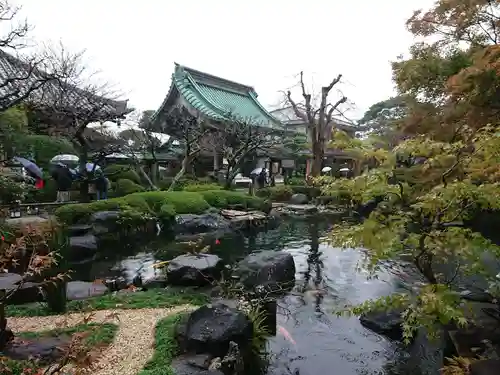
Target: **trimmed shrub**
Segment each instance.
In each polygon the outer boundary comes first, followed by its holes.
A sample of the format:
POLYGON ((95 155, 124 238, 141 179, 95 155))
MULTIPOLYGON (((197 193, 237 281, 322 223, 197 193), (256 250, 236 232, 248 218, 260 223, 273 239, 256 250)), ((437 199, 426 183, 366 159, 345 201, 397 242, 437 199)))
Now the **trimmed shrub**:
POLYGON ((197 183, 195 184, 189 184, 185 186, 183 190, 186 191, 194 192, 207 191, 211 191, 222 190, 222 186, 219 185, 214 183, 210 183, 202 184, 197 183))
POLYGON ((256 192, 257 196, 270 199, 273 201, 284 202, 289 201, 292 195, 293 195, 293 191, 291 187, 287 185, 278 185, 280 186, 269 187, 260 189, 256 192))
POLYGON ((116 199, 113 199, 97 201, 89 203, 69 204, 60 207, 54 212, 60 222, 66 225, 72 225, 88 221, 91 215, 96 212, 103 211, 132 211, 132 207, 120 198, 116 199))
POLYGON ((114 185, 114 195, 117 197, 121 197, 126 196, 126 195, 145 191, 145 189, 140 185, 128 179, 119 179, 114 185))
POLYGON ((132 166, 126 165, 121 165, 113 164, 105 167, 103 171, 106 177, 111 181, 115 182, 123 179, 131 181, 139 185, 141 184, 141 179, 139 175, 132 166))
POLYGON ((175 207, 169 204, 163 204, 160 208, 158 215, 159 220, 164 224, 169 224, 173 222, 175 218, 176 214, 175 207))
POLYGON ((210 207, 202 195, 194 192, 188 192, 176 191, 172 192, 158 191, 149 191, 151 192, 136 193, 131 195, 143 197, 151 209, 156 213, 158 213, 164 204, 169 204, 174 207, 176 214, 183 214, 190 213, 197 214, 202 213, 210 207))

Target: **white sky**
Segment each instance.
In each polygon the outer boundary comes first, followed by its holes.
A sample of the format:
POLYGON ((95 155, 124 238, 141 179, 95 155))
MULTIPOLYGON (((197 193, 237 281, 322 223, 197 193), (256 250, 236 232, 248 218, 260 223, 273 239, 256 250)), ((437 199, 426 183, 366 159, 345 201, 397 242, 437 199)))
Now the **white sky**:
MULTIPOLYGON (((35 28, 31 35, 38 41, 62 42, 73 51, 85 50, 92 69, 99 70, 106 80, 117 84, 136 109, 158 109, 168 91, 174 62, 255 87, 262 104, 269 108, 276 105, 282 98, 281 90, 285 90, 297 83, 297 75, 302 69, 316 89, 341 72, 344 76, 343 92, 357 105, 347 116, 356 119, 372 104, 393 95, 390 61, 408 50, 413 39, 403 25, 413 10, 431 5, 433 0, 357 0, 343 1, 321 0, 255 0, 249 1, 202 0, 10 0, 22 7, 22 13, 35 28)), ((335 92, 331 100, 336 101, 335 92)))

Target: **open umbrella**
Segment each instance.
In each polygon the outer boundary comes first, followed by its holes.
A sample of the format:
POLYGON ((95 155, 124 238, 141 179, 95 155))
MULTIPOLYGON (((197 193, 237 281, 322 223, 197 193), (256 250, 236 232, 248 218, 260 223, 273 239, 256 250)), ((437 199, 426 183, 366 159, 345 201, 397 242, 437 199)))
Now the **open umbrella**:
POLYGON ((263 169, 264 168, 257 168, 253 170, 252 171, 250 174, 251 175, 257 175, 261 173, 263 169))
POLYGON ((342 168, 338 170, 341 172, 348 172, 351 170, 348 168, 342 168))
POLYGON ((322 172, 327 173, 325 172, 329 172, 333 169, 331 167, 327 166, 323 168, 322 167, 322 172))
POLYGON ((86 163, 86 168, 87 172, 90 172, 101 169, 99 166, 93 163, 86 163))
POLYGON ((79 161, 79 157, 75 155, 69 154, 61 154, 53 157, 50 161, 52 163, 65 163, 63 164, 70 163, 76 163, 79 161))
POLYGON ((26 170, 32 176, 40 179, 43 178, 43 173, 41 169, 33 162, 27 159, 20 157, 14 157, 13 160, 14 160, 21 164, 26 170))

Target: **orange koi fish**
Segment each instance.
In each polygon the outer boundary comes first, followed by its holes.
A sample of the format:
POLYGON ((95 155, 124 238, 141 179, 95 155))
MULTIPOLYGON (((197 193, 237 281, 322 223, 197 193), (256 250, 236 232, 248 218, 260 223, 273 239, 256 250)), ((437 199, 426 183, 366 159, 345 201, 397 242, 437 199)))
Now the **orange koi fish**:
POLYGON ((283 335, 283 337, 294 345, 296 346, 296 342, 295 341, 289 332, 283 327, 279 325, 276 327, 278 328, 278 332, 282 335, 283 335))

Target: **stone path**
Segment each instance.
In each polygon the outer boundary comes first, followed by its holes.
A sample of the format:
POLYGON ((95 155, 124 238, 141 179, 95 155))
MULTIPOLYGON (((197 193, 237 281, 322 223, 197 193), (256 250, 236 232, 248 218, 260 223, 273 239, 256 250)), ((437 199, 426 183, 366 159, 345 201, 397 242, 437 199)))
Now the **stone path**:
MULTIPOLYGON (((117 323, 119 329, 113 342, 98 359, 92 375, 136 375, 144 366, 154 353, 154 337, 156 322, 170 315, 193 309, 191 305, 182 305, 169 309, 150 309, 104 310, 95 312, 90 322, 99 323, 117 323)), ((27 331, 32 332, 50 330, 62 327, 70 327, 82 323, 82 319, 89 314, 83 313, 75 313, 66 315, 39 317, 8 318, 8 325, 14 332, 27 331)))

